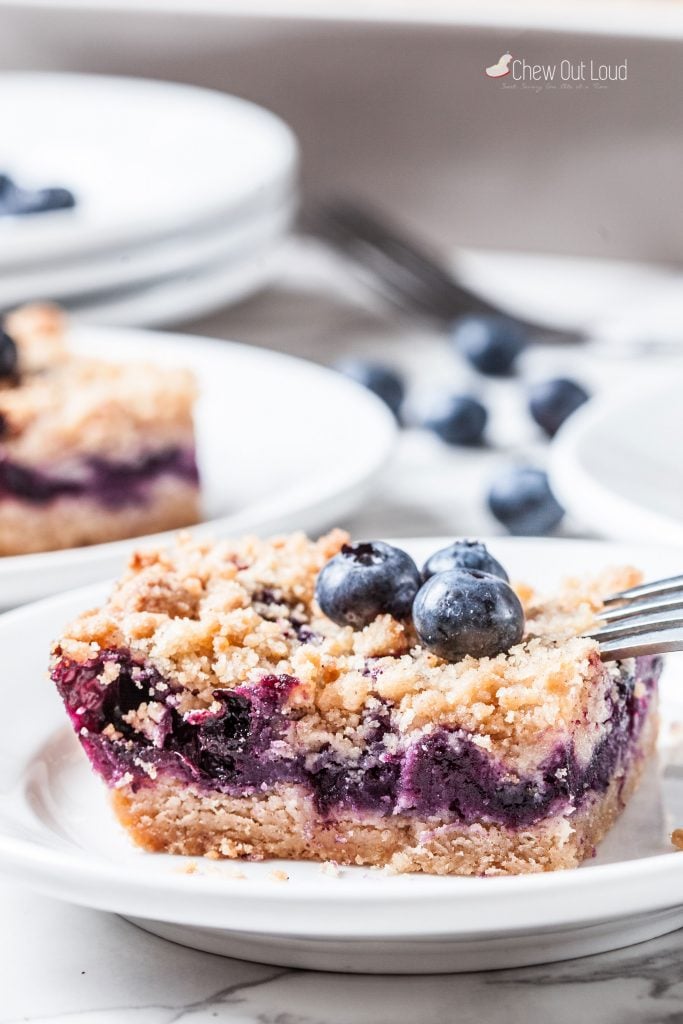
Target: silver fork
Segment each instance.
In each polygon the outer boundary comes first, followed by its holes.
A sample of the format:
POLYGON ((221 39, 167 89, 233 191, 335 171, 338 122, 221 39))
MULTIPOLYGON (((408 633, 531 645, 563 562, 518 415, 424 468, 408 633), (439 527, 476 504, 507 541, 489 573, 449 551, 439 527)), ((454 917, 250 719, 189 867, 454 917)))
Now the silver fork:
POLYGON ((365 279, 379 286, 384 294, 404 308, 447 324, 465 314, 496 314, 516 322, 535 339, 556 342, 573 342, 586 340, 582 332, 563 329, 514 316, 465 286, 423 245, 375 210, 350 201, 335 200, 306 210, 303 227, 325 240, 365 271, 365 279))
POLYGON ((683 574, 637 586, 612 595, 604 600, 606 606, 597 616, 605 624, 587 636, 599 642, 602 660, 616 660, 635 656, 683 651, 683 574))

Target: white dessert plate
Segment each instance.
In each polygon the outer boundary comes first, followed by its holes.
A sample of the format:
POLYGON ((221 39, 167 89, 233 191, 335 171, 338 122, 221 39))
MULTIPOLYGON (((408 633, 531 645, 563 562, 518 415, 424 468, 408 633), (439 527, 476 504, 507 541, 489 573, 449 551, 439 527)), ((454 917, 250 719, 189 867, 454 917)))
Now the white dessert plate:
POLYGON ((172 83, 90 75, 10 72, 0 75, 0 105, 3 110, 3 170, 31 188, 57 184, 72 189, 78 201, 74 210, 0 220, 0 266, 5 270, 48 264, 55 260, 118 249, 144 241, 166 238, 254 212, 293 185, 297 164, 297 146, 291 131, 280 119, 252 103, 214 91, 172 83))
POLYGON ((190 268, 180 273, 129 288, 117 289, 88 300, 63 303, 73 322, 122 327, 166 327, 182 324, 235 304, 254 294, 266 286, 277 275, 281 265, 282 240, 272 237, 260 241, 250 249, 203 266, 190 268))
MULTIPOLYGON (((8 875, 54 897, 126 916, 144 928, 188 946, 245 959, 308 968, 350 972, 427 973, 508 967, 572 958, 636 943, 683 926, 683 863, 668 839, 672 828, 683 824, 683 749, 675 745, 675 723, 683 721, 682 656, 670 657, 662 682, 664 718, 660 763, 652 762, 641 787, 592 862, 576 870, 540 875, 503 878, 466 878, 388 875, 382 871, 357 868, 338 869, 300 862, 233 863, 146 854, 135 848, 112 816, 103 785, 95 778, 65 719, 60 700, 45 677, 48 648, 66 621, 104 597, 106 584, 48 599, 0 617, 0 675, 3 680, 3 715, 7 725, 0 748, 0 868, 8 875)), ((671 549, 579 541, 493 539, 489 546, 515 577, 551 588, 563 574, 595 571, 604 564, 637 563, 650 578, 681 572, 681 554, 671 549)), ((401 542, 420 561, 445 542, 444 538, 401 542)))
POLYGON ((568 420, 556 437, 551 448, 552 483, 558 497, 579 521, 603 535, 621 539, 683 544, 683 400, 683 369, 670 366, 639 374, 637 383, 632 382, 611 393, 607 389, 568 420))
POLYGON ((256 248, 277 241, 291 225, 297 204, 294 192, 266 204, 262 208, 239 220, 218 221, 208 229, 186 232, 171 239, 167 238, 69 262, 64 261, 14 273, 3 274, 0 280, 0 308, 7 309, 33 300, 96 302, 105 293, 153 284, 159 280, 192 272, 209 264, 236 261, 256 248))
MULTIPOLYGON (((286 355, 221 340, 126 329, 74 327, 69 340, 74 350, 113 360, 188 367, 196 374, 200 392, 196 413, 199 464, 203 482, 204 523, 195 529, 209 536, 227 536, 253 530, 268 531, 300 527, 316 529, 344 516, 362 498, 391 453, 396 435, 395 421, 382 402, 363 388, 331 370, 286 355)), ((51 552, 0 558, 0 607, 13 606, 74 586, 118 574, 129 551, 152 540, 145 538, 51 552)))

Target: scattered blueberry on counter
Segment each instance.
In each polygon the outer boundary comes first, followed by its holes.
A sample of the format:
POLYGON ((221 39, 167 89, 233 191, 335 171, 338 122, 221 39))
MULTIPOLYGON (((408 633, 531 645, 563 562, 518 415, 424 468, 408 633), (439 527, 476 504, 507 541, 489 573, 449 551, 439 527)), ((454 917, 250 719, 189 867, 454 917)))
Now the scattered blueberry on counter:
POLYGON ((359 630, 382 614, 389 614, 398 620, 409 617, 415 596, 422 583, 420 573, 413 559, 405 552, 382 541, 368 541, 344 545, 340 553, 330 560, 319 573, 316 585, 316 598, 324 614, 338 625, 347 625, 359 630))
POLYGON ((523 536, 540 536, 550 533, 559 523, 564 515, 564 510, 554 496, 550 488, 547 475, 543 470, 529 466, 509 467, 495 479, 488 492, 488 506, 495 518, 512 534, 523 536))
POLYGON ((527 336, 519 324, 503 316, 487 315, 482 314, 464 316, 455 321, 451 329, 451 339, 454 347, 464 358, 482 374, 493 376, 509 376, 514 370, 516 361, 527 344, 527 336))
POLYGON ((445 442, 452 445, 473 446, 481 443, 488 418, 487 410, 479 400, 469 395, 446 395, 436 401, 430 413, 424 419, 421 425, 437 434, 445 442))
POLYGON ((349 358, 335 364, 335 369, 367 388, 384 401, 398 419, 405 394, 405 386, 402 377, 398 372, 383 364, 366 360, 349 358))
POLYGON ((456 569, 435 574, 423 586, 418 593, 413 606, 413 623, 421 643, 431 652, 448 661, 454 661, 469 655, 473 657, 491 657, 508 650, 522 639, 525 621, 523 609, 518 597, 507 582, 496 576, 472 569, 456 569))
POLYGON ((437 573, 458 569, 468 569, 477 570, 498 577, 506 582, 510 581, 508 575, 501 564, 489 553, 484 543, 478 540, 465 538, 456 540, 450 545, 432 554, 422 567, 422 577, 425 582, 437 573))
MULTIPOLYGON (((391 367, 378 362, 353 358, 337 363, 337 369, 372 391, 388 405, 401 425, 414 425, 430 431, 451 447, 483 445, 491 414, 500 418, 500 413, 494 406, 500 389, 517 388, 521 394, 525 384, 516 380, 500 384, 478 382, 484 390, 484 400, 462 392, 442 392, 431 397, 431 405, 412 415, 403 376, 391 367)), ((487 495, 488 507, 495 518, 512 534, 524 536, 541 536, 552 532, 564 517, 564 510, 553 495, 545 471, 531 466, 512 467, 502 472, 492 484, 487 495)), ((528 338, 523 326, 503 315, 476 314, 461 317, 452 325, 450 339, 454 351, 480 373, 489 376, 509 376, 515 373, 516 361, 526 346, 528 338)), ((529 414, 548 438, 552 438, 569 416, 590 399, 589 391, 571 378, 557 377, 535 383, 527 390, 526 405, 529 414)), ((473 568, 505 578, 504 573, 456 558, 452 552, 453 561, 438 568, 425 566, 425 579, 445 569, 473 568)))
POLYGON ((566 419, 582 405, 589 400, 589 393, 577 383, 567 378, 556 378, 537 383, 529 391, 529 410, 533 418, 549 437, 554 436, 566 419))
POLYGON ((61 209, 74 208, 76 200, 73 193, 68 189, 61 187, 52 187, 33 190, 20 187, 12 178, 5 174, 0 174, 0 216, 15 216, 48 212, 61 209))

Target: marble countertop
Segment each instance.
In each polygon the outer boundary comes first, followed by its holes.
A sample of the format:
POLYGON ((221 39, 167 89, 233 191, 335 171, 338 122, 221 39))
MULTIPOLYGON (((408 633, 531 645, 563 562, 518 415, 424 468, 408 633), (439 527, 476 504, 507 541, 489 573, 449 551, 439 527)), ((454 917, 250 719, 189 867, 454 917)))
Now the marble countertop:
POLYGON ((322 974, 244 963, 190 950, 156 938, 117 917, 72 906, 2 883, 0 887, 2 988, 0 1022, 44 1024, 222 1024, 452 1024, 577 1024, 673 1024, 683 1019, 683 931, 624 950, 553 965, 466 975, 393 977, 322 974))
MULTIPOLYGON (((24 1021, 69 1024, 209 1024, 216 1022, 275 1024, 507 1024, 648 1024, 683 1021, 683 931, 622 951, 555 965, 470 975, 391 977, 320 974, 243 963, 183 948, 147 934, 119 918, 51 900, 0 881, 1 1024, 24 1021)), ((289 269, 277 285, 251 301, 187 328, 196 332, 262 344, 329 363, 343 354, 372 351, 375 356, 396 362, 409 373, 416 394, 449 376, 466 380, 466 370, 456 370, 443 339, 427 326, 403 323, 359 294, 334 265, 315 260, 289 269)), ((483 511, 482 488, 498 462, 521 451, 543 462, 545 452, 532 431, 512 442, 508 436, 505 403, 518 401, 509 386, 486 385, 500 414, 491 425, 496 445, 477 453, 457 453, 414 431, 403 437, 395 463, 378 484, 376 497, 344 524, 358 534, 393 535, 488 532, 496 528, 483 511)), ((591 381, 600 377, 600 357, 557 351, 550 357, 556 370, 576 373, 578 365, 591 381)), ((609 380, 628 372, 628 362, 611 356, 609 380)), ((580 524, 567 524, 566 532, 580 531, 580 524)))

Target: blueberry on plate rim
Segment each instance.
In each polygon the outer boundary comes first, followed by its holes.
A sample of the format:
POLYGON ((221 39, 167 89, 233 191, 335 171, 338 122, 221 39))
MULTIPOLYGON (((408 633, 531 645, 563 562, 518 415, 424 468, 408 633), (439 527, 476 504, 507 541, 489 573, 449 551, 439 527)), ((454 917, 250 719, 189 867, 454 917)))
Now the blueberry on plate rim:
POLYGON ((422 426, 436 434, 445 442, 452 445, 473 446, 481 443, 488 418, 487 409, 478 399, 470 395, 446 395, 437 400, 432 411, 423 419, 422 426))
POLYGON ((522 640, 525 622, 524 613, 520 600, 508 583, 500 578, 477 570, 455 569, 435 574, 425 583, 417 594, 413 607, 413 622, 418 638, 427 650, 448 661, 456 661, 466 656, 478 658, 495 656, 505 652, 522 640))
POLYGON ((60 186, 33 189, 22 187, 7 174, 0 174, 0 216, 15 216, 35 214, 73 208, 76 204, 75 195, 68 189, 60 186))
POLYGON ((362 629, 380 615, 388 614, 399 620, 408 618, 416 595, 422 583, 420 573, 413 559, 405 552, 383 541, 362 541, 344 545, 339 553, 324 565, 317 577, 316 598, 321 609, 326 616, 339 625, 362 629))
POLYGON ((521 325, 512 319, 503 315, 483 314, 471 314, 460 318, 454 322, 451 328, 451 341, 456 350, 473 366, 482 374, 493 376, 508 376, 514 371, 516 360, 526 346, 527 336, 521 325))
POLYGON ((526 536, 540 536, 550 533, 560 522, 564 515, 564 510, 551 491, 547 475, 543 470, 530 466, 510 467, 497 476, 490 487, 487 500, 489 509, 495 518, 513 535, 526 536))
POLYGON ((405 385, 402 377, 397 371, 382 363, 353 358, 349 358, 336 362, 334 369, 365 387, 382 400, 394 414, 398 418, 405 395, 405 385))
POLYGON ((589 394, 579 383, 567 378, 555 378, 536 383, 530 388, 528 402, 531 416, 549 437, 553 437, 562 425, 578 408, 589 400, 589 394))
POLYGON ((509 582, 508 574, 501 564, 491 555, 483 542, 475 539, 462 538, 456 540, 451 544, 433 553, 424 564, 422 570, 422 577, 425 582, 437 573, 457 569, 472 569, 487 573, 509 582))

